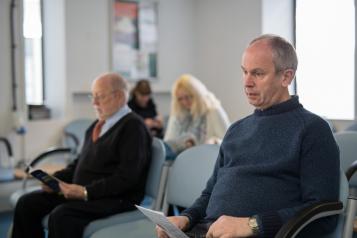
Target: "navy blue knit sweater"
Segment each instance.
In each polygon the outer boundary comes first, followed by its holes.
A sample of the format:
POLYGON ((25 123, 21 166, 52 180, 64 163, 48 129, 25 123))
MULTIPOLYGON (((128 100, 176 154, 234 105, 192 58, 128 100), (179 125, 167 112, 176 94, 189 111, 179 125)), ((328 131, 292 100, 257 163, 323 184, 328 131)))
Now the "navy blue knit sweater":
MULTIPOLYGON (((273 237, 282 225, 285 222, 303 208, 316 202, 330 200, 338 200, 339 188, 339 150, 329 127, 324 120, 304 109, 296 96, 291 99, 265 110, 257 110, 251 115, 233 124, 227 132, 222 143, 216 165, 213 173, 201 195, 190 208, 186 209, 182 214, 189 217, 192 225, 202 220, 214 221, 222 215, 241 217, 248 217, 257 214, 261 237, 273 237)), ((326 232, 336 224, 336 217, 321 219, 310 231, 326 232)))

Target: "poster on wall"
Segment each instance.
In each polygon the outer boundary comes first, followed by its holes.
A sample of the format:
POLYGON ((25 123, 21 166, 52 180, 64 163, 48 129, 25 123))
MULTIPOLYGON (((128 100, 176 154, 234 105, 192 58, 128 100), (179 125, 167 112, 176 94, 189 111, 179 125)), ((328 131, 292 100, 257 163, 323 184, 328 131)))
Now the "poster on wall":
POLYGON ((112 36, 113 46, 113 70, 130 80, 135 80, 144 78, 149 79, 157 79, 157 59, 158 37, 158 26, 157 3, 153 2, 138 2, 119 0, 115 0, 113 8, 113 32, 112 36))

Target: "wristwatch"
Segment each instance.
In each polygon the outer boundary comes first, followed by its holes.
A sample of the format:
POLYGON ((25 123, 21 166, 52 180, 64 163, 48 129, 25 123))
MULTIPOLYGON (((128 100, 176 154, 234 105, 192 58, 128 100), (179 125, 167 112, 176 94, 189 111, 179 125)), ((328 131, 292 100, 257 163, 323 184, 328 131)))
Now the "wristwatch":
POLYGON ((84 197, 84 201, 88 201, 88 193, 86 188, 85 186, 83 191, 84 197))
POLYGON ((248 223, 248 224, 252 231, 254 236, 258 235, 259 233, 259 228, 256 216, 251 216, 250 218, 249 216, 248 223))

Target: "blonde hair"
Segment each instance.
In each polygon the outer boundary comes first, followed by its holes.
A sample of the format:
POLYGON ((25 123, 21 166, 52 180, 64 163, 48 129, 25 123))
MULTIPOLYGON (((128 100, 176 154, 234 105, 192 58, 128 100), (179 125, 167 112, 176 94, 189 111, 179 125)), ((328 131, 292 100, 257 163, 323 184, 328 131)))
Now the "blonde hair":
POLYGON ((197 118, 206 114, 210 109, 219 107, 220 103, 213 93, 210 92, 203 83, 192 75, 188 74, 182 74, 176 81, 173 86, 172 91, 171 115, 175 116, 179 118, 184 116, 187 111, 179 102, 177 97, 177 93, 179 90, 183 90, 192 97, 192 105, 189 112, 193 117, 193 118, 197 118))

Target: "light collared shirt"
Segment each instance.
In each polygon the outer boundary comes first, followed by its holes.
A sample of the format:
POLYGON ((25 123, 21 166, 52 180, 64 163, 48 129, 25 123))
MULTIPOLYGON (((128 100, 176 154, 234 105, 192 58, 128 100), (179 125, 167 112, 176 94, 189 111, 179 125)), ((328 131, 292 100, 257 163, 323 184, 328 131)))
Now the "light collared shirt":
POLYGON ((99 137, 100 137, 103 135, 113 126, 121 119, 126 115, 132 111, 126 104, 121 108, 119 110, 106 120, 101 130, 99 137))

